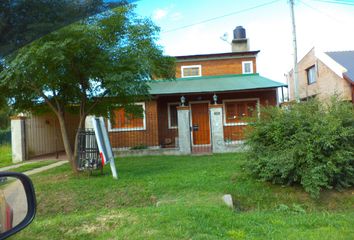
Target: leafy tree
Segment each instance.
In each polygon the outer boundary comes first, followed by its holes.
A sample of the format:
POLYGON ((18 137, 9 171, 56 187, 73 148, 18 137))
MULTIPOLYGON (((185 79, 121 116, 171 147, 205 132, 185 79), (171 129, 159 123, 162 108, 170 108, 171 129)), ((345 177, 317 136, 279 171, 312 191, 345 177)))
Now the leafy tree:
POLYGON ((0 56, 5 56, 20 47, 42 36, 67 25, 79 20, 107 10, 129 2, 135 2, 132 0, 129 1, 121 0, 56 0, 0 0, 0 56))
POLYGON ((10 107, 5 104, 0 109, 0 130, 5 129, 9 129, 10 125, 10 117, 11 111, 10 107))
POLYGON ((59 122, 66 153, 74 171, 76 171, 77 135, 75 141, 74 147, 70 146, 65 115, 69 112, 76 112, 79 116, 78 129, 83 128, 86 116, 93 113, 105 114, 112 108, 118 105, 133 109, 133 102, 148 96, 148 87, 146 82, 153 77, 174 78, 174 59, 163 55, 162 49, 156 44, 159 29, 148 19, 142 19, 136 16, 131 5, 117 8, 106 14, 91 18, 86 21, 74 24, 47 35, 20 49, 15 57, 7 62, 6 68, 0 75, 0 79, 9 89, 8 94, 14 101, 13 108, 22 111, 41 111, 49 109, 55 114, 59 122))

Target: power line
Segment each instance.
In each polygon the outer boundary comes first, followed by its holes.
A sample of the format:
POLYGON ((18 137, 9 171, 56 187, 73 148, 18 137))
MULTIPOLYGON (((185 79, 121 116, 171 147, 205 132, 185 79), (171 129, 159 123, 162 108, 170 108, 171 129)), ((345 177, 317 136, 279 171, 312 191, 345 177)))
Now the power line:
POLYGON ((354 1, 350 0, 349 1, 339 0, 338 1, 332 0, 312 0, 314 1, 326 3, 336 4, 350 6, 354 6, 354 1))
POLYGON ((336 18, 335 18, 331 15, 330 15, 327 13, 315 7, 314 7, 307 3, 301 0, 299 0, 300 3, 309 8, 328 17, 332 19, 333 20, 337 21, 337 22, 342 24, 346 24, 345 22, 341 21, 336 18))
POLYGON ((270 2, 269 2, 252 7, 244 9, 230 13, 224 15, 211 18, 195 23, 186 25, 172 29, 164 31, 161 32, 163 33, 167 33, 179 30, 197 25, 216 20, 233 15, 249 11, 269 5, 270 5, 281 0, 275 0, 270 2))

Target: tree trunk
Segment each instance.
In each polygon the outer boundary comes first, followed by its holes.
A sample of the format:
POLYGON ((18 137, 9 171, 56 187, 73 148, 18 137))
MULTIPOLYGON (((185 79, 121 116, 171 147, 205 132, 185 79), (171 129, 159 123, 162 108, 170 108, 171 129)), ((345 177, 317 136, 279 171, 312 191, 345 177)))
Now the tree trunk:
MULTIPOLYGON (((78 134, 80 129, 83 129, 85 127, 85 123, 86 115, 80 115, 79 123, 76 134, 75 133, 74 149, 74 153, 73 155, 74 159, 77 159, 78 155, 77 157, 78 151, 78 138, 79 134, 78 134)), ((76 161, 75 162, 76 164, 76 161)), ((77 170, 77 167, 76 168, 77 170)))
POLYGON ((77 165, 75 155, 71 146, 66 126, 63 112, 61 112, 59 111, 57 115, 59 122, 60 127, 63 141, 65 151, 68 159, 71 165, 73 172, 76 173, 78 172, 77 167, 77 165))

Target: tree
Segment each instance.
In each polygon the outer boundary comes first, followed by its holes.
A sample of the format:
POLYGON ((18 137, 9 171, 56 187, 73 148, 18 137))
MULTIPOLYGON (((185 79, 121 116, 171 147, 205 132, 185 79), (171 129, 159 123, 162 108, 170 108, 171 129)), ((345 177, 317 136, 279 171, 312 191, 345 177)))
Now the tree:
POLYGON ((2 57, 40 37, 53 31, 79 20, 107 10, 130 2, 134 2, 134 0, 127 1, 125 0, 82 0, 78 1, 58 0, 0 0, 0 57, 2 57))
POLYGON ((66 113, 72 111, 79 115, 78 129, 83 128, 86 116, 92 113, 106 114, 109 110, 118 105, 134 110, 134 102, 148 96, 148 87, 146 82, 153 77, 174 78, 174 59, 163 55, 162 49, 156 44, 159 29, 148 19, 142 19, 136 16, 131 5, 117 8, 109 12, 66 27, 45 36, 20 49, 15 57, 8 61, 4 70, 0 75, 0 79, 9 90, 9 97, 13 99, 13 108, 22 111, 36 111, 50 110, 55 114, 59 122, 65 150, 72 167, 73 171, 77 171, 76 164, 78 138, 76 134, 74 147, 70 146, 65 118, 66 113))

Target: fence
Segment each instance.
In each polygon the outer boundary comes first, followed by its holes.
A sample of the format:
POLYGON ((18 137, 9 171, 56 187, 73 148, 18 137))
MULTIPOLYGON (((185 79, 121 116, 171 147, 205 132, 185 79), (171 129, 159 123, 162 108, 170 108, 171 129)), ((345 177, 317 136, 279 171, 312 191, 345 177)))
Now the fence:
POLYGON ((98 147, 95 136, 95 132, 91 129, 82 129, 78 131, 78 165, 78 169, 81 170, 92 170, 100 168, 102 168, 101 160, 100 157, 98 147))
MULTIPOLYGON (((37 156, 56 153, 57 154, 64 151, 64 145, 62 139, 61 133, 58 120, 54 114, 45 114, 40 116, 33 115, 25 119, 25 130, 27 153, 29 158, 37 156)), ((67 123, 67 129, 69 137, 70 144, 73 145, 75 139, 76 129, 74 128, 78 126, 78 116, 66 114, 65 119, 67 123)))
POLYGON ((7 144, 11 144, 11 130, 0 130, 0 145, 7 144))

